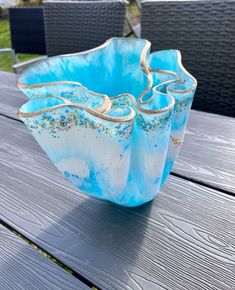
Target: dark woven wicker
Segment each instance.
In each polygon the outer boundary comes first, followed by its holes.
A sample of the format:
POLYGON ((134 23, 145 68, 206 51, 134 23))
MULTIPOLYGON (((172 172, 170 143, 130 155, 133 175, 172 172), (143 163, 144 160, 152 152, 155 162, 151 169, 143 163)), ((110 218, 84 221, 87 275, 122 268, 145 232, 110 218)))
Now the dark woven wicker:
POLYGON ((20 7, 16 8, 9 8, 9 15, 11 35, 11 39, 12 47, 16 53, 29 53, 42 54, 46 54, 46 48, 44 26, 43 11, 43 7, 20 7))
POLYGON ((157 50, 173 48, 178 49, 182 52, 183 63, 186 67, 198 80, 198 88, 192 108, 196 109, 235 117, 235 0, 185 1, 148 1, 142 2, 142 37, 146 38, 152 42, 152 49, 157 50))
POLYGON ((44 15, 46 36, 47 50, 48 56, 78 52, 93 48, 105 42, 109 38, 115 36, 122 36, 123 32, 126 8, 126 2, 121 0, 119 1, 71 1, 73 2, 65 1, 48 1, 44 3, 44 15))

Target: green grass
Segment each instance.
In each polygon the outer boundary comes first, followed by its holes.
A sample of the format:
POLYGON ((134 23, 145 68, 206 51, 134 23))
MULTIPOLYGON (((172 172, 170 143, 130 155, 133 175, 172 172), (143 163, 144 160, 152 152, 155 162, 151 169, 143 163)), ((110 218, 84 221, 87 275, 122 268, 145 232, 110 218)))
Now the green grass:
MULTIPOLYGON (((11 46, 10 36, 9 21, 8 19, 0 19, 0 49, 3 48, 10 48, 11 46)), ((12 56, 11 54, 7 54, 1 55, 0 53, 0 71, 7 71, 11 72, 12 70, 13 61, 12 56)), ((137 23, 139 20, 139 12, 136 6, 137 5, 130 5, 128 9, 129 9, 129 14, 132 20, 133 24, 137 23)), ((40 55, 32 54, 17 54, 19 61, 25 61, 39 56, 40 55)), ((126 33, 129 32, 129 28, 126 24, 125 31, 126 33)))
MULTIPOLYGON (((11 47, 10 34, 9 23, 8 19, 0 19, 0 49, 3 48, 9 48, 11 47)), ((11 54, 7 54, 1 55, 0 53, 0 71, 7 71, 11 72, 12 70, 12 65, 14 64, 12 59, 12 55, 11 54)), ((19 61, 25 61, 36 57, 39 55, 33 54, 17 54, 18 56, 19 61)))

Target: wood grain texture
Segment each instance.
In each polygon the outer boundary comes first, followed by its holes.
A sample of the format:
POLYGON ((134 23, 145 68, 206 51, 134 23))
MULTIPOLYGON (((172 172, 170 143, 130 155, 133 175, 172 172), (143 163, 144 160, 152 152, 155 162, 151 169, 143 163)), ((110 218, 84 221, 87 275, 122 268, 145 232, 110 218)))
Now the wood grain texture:
POLYGON ((178 158, 173 170, 174 172, 192 179, 193 180, 202 182, 207 185, 210 185, 219 189, 223 189, 235 194, 235 118, 231 118, 218 115, 211 114, 194 111, 191 111, 184 142, 178 158))
MULTIPOLYGON (((206 185, 210 185, 219 189, 223 189, 235 194, 235 119, 213 114, 204 113, 192 110, 191 112, 183 145, 176 163, 173 169, 174 172, 193 180, 202 182, 206 185)), ((28 100, 16 87, 16 83, 17 75, 10 73, 6 73, 0 72, 0 114, 12 117, 13 118, 17 118, 16 113, 20 106, 28 100)))
POLYGON ((185 289, 195 290, 210 289, 234 289, 235 277, 235 200, 232 196, 171 176, 160 194, 153 202, 141 207, 131 209, 119 207, 109 203, 84 196, 67 183, 43 153, 26 129, 21 123, 4 117, 0 117, 0 134, 1 138, 0 147, 0 217, 6 222, 53 255, 103 289, 185 289))
POLYGON ((56 290, 81 289, 86 290, 90 289, 77 279, 55 264, 47 258, 38 252, 36 250, 0 224, 0 290, 17 290, 22 289, 29 290, 46 290, 44 289, 56 290))
POLYGON ((17 75, 12 73, 2 72, 0 72, 0 114, 1 114, 12 117, 13 118, 19 119, 17 115, 17 111, 21 105, 23 105, 27 100, 26 96, 16 87, 17 75))

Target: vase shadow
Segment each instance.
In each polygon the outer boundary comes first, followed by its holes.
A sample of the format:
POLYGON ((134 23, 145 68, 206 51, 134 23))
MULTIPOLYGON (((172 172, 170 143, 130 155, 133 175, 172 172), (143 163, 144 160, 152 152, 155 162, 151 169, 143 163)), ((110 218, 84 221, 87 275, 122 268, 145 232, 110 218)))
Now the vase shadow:
MULTIPOLYGON (((152 201, 142 206, 133 208, 122 207, 108 202, 92 198, 86 197, 77 204, 60 219, 54 224, 46 228, 37 238, 41 242, 45 241, 47 245, 47 250, 49 245, 49 252, 56 258, 74 270, 80 275, 86 278, 93 284, 105 289, 115 288, 118 284, 121 290, 127 286, 135 287, 135 280, 131 277, 131 273, 135 273, 142 255, 141 247, 148 229, 148 219, 152 206, 152 201)), ((141 273, 140 268, 137 273, 141 273)))

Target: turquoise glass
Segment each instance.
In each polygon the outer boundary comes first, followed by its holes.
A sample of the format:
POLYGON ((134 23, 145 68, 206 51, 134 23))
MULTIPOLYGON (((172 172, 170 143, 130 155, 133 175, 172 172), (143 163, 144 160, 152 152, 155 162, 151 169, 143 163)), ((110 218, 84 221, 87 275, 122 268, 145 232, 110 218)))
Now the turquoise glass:
POLYGON ((182 67, 180 52, 173 50, 160 51, 150 54, 150 43, 143 39, 112 38, 99 47, 85 52, 49 58, 25 70, 19 78, 17 85, 30 100, 17 111, 20 117, 50 159, 65 177, 69 181, 80 191, 90 196, 107 200, 123 206, 138 206, 151 200, 156 196, 171 170, 181 145, 188 116, 197 84, 196 80, 182 67))
MULTIPOLYGON (((168 71, 175 74, 177 81, 168 81, 174 78, 174 75, 170 76, 170 74, 162 73, 161 76, 161 81, 162 83, 166 82, 167 84, 165 91, 168 95, 173 96, 175 100, 174 113, 172 123, 171 133, 168 151, 161 183, 163 185, 167 177, 172 170, 173 166, 178 154, 182 144, 185 130, 189 114, 192 104, 197 85, 197 82, 194 77, 189 74, 182 65, 180 52, 176 50, 170 50, 166 51, 161 51, 152 53, 150 59, 150 70, 153 70, 157 69, 163 72, 167 72, 168 71)), ((157 78, 156 74, 153 74, 153 78, 157 78)))

